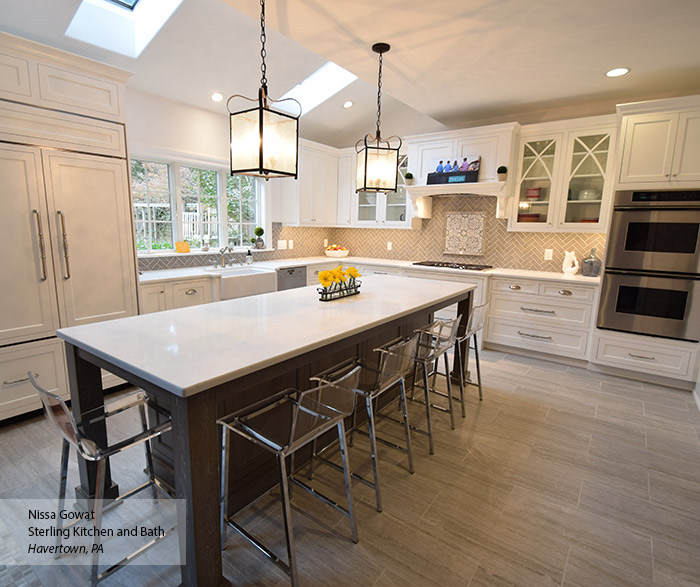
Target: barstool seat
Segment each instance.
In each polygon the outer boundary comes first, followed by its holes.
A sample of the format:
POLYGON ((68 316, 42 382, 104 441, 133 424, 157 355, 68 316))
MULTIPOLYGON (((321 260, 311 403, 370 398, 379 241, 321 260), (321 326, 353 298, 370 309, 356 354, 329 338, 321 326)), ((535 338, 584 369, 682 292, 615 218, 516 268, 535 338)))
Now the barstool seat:
MULTIPOLYGON (((27 377, 38 393, 46 418, 63 437, 58 511, 64 510, 70 446, 75 448, 79 456, 85 460, 98 463, 92 521, 94 530, 90 584, 95 585, 139 556, 177 529, 177 524, 107 569, 99 573, 100 533, 102 522, 107 459, 138 444, 144 444, 148 481, 110 501, 110 504, 120 502, 150 487, 154 500, 159 490, 164 497, 171 498, 154 474, 150 441, 171 429, 170 414, 140 390, 82 416, 77 422, 61 397, 40 387, 30 371, 27 377), (132 409, 138 410, 141 422, 141 432, 111 445, 105 445, 87 436, 90 426, 132 409), (151 412, 158 420, 154 423, 149 422, 151 412)), ((56 545, 60 546, 63 534, 61 530, 81 522, 80 518, 64 526, 62 517, 58 515, 56 545)), ((54 556, 59 559, 60 554, 54 556)))
POLYGON ((268 557, 290 577, 292 586, 298 586, 298 577, 291 516, 289 480, 348 517, 353 543, 359 541, 352 506, 350 473, 345 436, 344 418, 354 411, 355 394, 348 389, 357 386, 360 368, 355 366, 334 383, 323 382, 306 391, 289 389, 222 418, 217 421, 222 428, 221 495, 221 548, 225 549, 226 527, 231 527, 268 557), (278 467, 287 551, 286 563, 259 540, 227 514, 229 482, 231 432, 236 434, 275 455, 278 467), (293 476, 293 459, 296 452, 333 428, 337 428, 342 455, 347 503, 346 509, 293 476), (287 468, 286 457, 292 458, 291 472, 287 468))

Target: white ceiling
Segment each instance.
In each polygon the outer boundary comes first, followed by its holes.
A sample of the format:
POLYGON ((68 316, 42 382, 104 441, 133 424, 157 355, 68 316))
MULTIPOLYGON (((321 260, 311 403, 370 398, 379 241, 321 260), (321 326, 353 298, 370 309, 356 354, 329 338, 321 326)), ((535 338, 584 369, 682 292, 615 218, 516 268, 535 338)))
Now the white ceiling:
MULTIPOLYGON (((269 91, 274 98, 282 95, 329 59, 358 75, 360 79, 301 119, 301 132, 304 137, 335 146, 348 146, 375 127, 377 58, 370 45, 381 40, 393 46, 384 59, 382 134, 409 134, 514 120, 528 122, 613 112, 615 103, 700 93, 700 1, 696 0, 501 0, 355 0, 346 3, 329 0, 267 0, 269 91), (633 69, 623 78, 607 79, 603 72, 618 65, 633 69), (349 98, 357 105, 345 111, 341 104, 349 98)), ((63 36, 81 0, 0 0, 0 29, 135 72, 127 87, 223 113, 226 105, 211 103, 210 93, 255 95, 259 84, 259 0, 185 0, 137 60, 121 56, 63 36)))

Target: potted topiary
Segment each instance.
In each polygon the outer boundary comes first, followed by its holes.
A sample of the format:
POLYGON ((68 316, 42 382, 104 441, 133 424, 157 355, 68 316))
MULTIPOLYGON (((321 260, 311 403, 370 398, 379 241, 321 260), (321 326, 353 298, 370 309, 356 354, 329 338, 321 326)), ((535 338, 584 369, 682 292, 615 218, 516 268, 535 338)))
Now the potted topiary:
POLYGON ((507 177, 507 171, 508 171, 506 166, 500 165, 497 169, 497 173, 498 181, 506 181, 507 177))
POLYGON ((261 238, 264 233, 264 229, 261 227, 255 227, 254 233, 257 238, 251 240, 251 241, 257 249, 263 249, 265 246, 264 240, 261 238))
POLYGON ((407 172, 404 177, 405 177, 405 184, 408 185, 413 185, 415 181, 414 176, 411 172, 407 172))

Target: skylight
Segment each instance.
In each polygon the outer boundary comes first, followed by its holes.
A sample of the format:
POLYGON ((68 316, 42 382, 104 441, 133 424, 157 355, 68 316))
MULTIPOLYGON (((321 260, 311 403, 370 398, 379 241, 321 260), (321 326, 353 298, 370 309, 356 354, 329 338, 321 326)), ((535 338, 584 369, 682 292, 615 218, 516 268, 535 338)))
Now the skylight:
MULTIPOLYGON (((302 116, 308 113, 320 104, 324 102, 357 79, 357 76, 353 74, 332 62, 329 61, 279 99, 293 98, 300 102, 302 109, 302 116)), ((298 114, 298 107, 292 102, 283 102, 279 104, 275 104, 275 108, 295 115, 298 114)))
POLYGON ((65 34, 69 37, 136 59, 180 5, 183 0, 82 0, 65 34))

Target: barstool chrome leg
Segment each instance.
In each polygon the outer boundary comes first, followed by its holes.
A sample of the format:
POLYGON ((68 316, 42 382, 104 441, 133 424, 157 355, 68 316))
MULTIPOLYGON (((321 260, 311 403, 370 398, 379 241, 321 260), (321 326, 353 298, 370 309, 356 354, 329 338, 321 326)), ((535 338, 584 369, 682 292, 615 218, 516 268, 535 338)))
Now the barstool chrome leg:
POLYGON ((430 390, 428 380, 428 372, 426 363, 422 361, 421 366, 422 366, 424 390, 425 395, 426 413, 426 417, 427 421, 426 425, 429 441, 429 451, 432 456, 434 453, 434 444, 432 432, 430 404, 430 390))
POLYGON ((410 427, 408 419, 407 402, 405 386, 405 382, 403 377, 399 380, 400 392, 400 399, 403 411, 403 419, 405 431, 406 447, 406 451, 408 455, 408 463, 409 471, 412 475, 414 472, 414 467, 412 450, 410 432, 410 427))
MULTIPOLYGON (((314 466, 316 454, 317 446, 317 439, 313 439, 311 446, 311 451, 307 476, 308 480, 313 480, 314 472, 314 466)), ((351 436, 352 438, 352 431, 351 436)))
POLYGON ((465 418, 466 414, 464 395, 465 389, 464 366, 462 362, 462 353, 459 341, 457 341, 455 345, 455 364, 458 368, 459 374, 460 394, 461 408, 462 417, 465 418))
MULTIPOLYGON (((59 493, 59 501, 58 512, 64 511, 67 480, 70 445, 67 440, 63 439, 62 446, 60 478, 59 493)), ((57 547, 60 547, 62 539, 63 518, 59 515, 56 522, 57 534, 55 543, 57 547)), ((57 552, 53 555, 55 559, 60 558, 60 548, 57 548, 57 552)))
POLYGON ((93 545, 91 579, 91 586, 95 586, 98 582, 99 560, 99 548, 97 548, 100 544, 100 533, 102 525, 102 519, 104 492, 107 459, 100 459, 97 464, 97 471, 93 509, 94 513, 93 524, 93 528, 95 533, 93 545))
POLYGON ((340 448, 343 466, 346 490, 348 516, 350 521, 352 541, 356 544, 359 540, 353 510, 351 490, 351 472, 349 460, 348 449, 345 434, 345 427, 342 418, 337 424, 339 438, 340 448))
POLYGON ((227 426, 222 426, 222 448, 221 471, 220 511, 220 523, 221 545, 221 550, 224 550, 225 546, 227 531, 227 522, 226 512, 229 483, 230 461, 230 452, 229 448, 230 440, 230 432, 227 426))
POLYGON ((295 554, 291 515, 291 508, 289 494, 289 487, 286 466, 286 458, 284 454, 278 454, 277 459, 280 478, 280 484, 286 543, 287 547, 289 571, 292 587, 298 587, 298 582, 296 560, 295 554))
POLYGON ((377 456, 377 449, 374 413, 371 396, 367 395, 365 399, 368 419, 370 446, 374 478, 374 483, 376 502, 376 508, 378 512, 382 512, 382 504, 381 491, 379 482, 379 478, 377 456))
MULTIPOLYGON (((155 501, 157 498, 157 490, 155 484, 153 483, 154 479, 154 471, 152 455, 150 441, 148 440, 144 442, 144 447, 146 459, 146 465, 150 483, 152 483, 151 488, 152 497, 155 501)), ((148 430, 148 426, 145 409, 143 405, 139 405, 138 409, 142 427, 142 431, 145 432, 148 430)))
MULTIPOLYGON (((451 381, 450 373, 449 368, 449 363, 447 353, 443 354, 446 376, 445 375, 447 390, 449 414, 450 412, 451 429, 454 430, 455 428, 455 422, 453 404, 451 381)), ((435 366, 437 372, 437 360, 435 366)))
POLYGON ((477 373, 477 377, 479 392, 479 397, 480 401, 483 401, 482 388, 482 384, 480 370, 480 365, 479 354, 477 333, 475 331, 473 338, 474 340, 475 358, 477 373))

